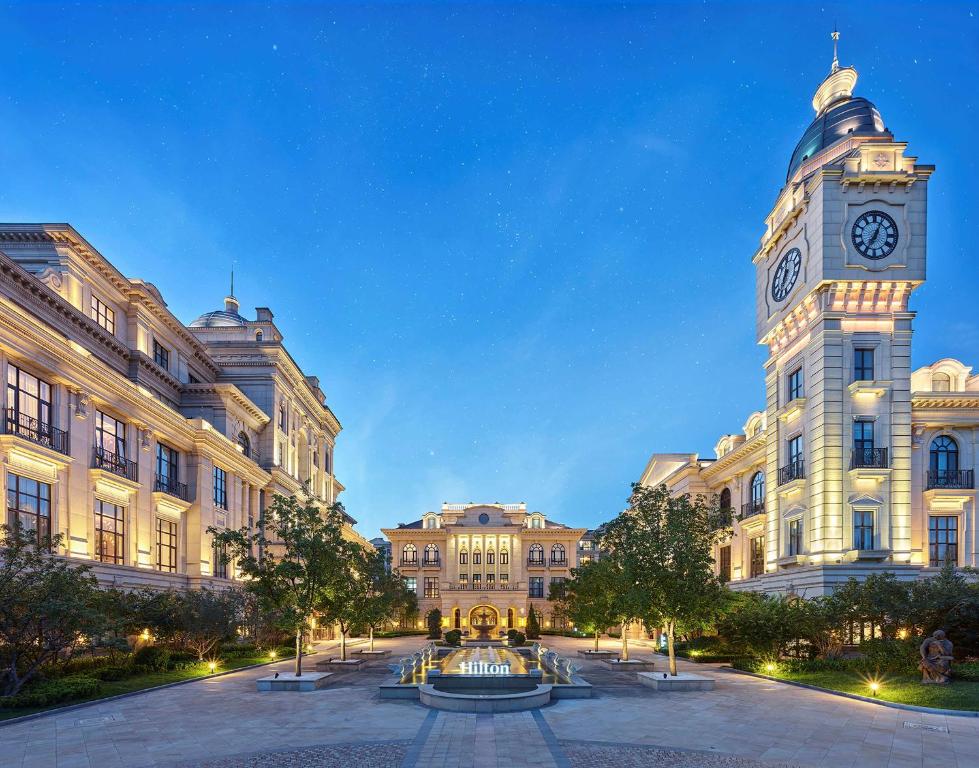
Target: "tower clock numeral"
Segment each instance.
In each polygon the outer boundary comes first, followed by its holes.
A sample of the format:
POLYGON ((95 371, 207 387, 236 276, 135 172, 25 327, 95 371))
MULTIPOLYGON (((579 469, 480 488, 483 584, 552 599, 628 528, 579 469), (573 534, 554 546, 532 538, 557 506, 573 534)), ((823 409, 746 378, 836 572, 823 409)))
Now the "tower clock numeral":
POLYGON ((873 260, 883 259, 890 255, 895 250, 899 238, 897 226, 893 218, 882 211, 869 211, 860 215, 852 227, 851 238, 854 248, 866 258, 873 260))
POLYGON ((793 288, 801 269, 801 251, 797 248, 792 248, 784 254, 775 271, 772 287, 772 296, 775 301, 780 302, 786 298, 793 288))

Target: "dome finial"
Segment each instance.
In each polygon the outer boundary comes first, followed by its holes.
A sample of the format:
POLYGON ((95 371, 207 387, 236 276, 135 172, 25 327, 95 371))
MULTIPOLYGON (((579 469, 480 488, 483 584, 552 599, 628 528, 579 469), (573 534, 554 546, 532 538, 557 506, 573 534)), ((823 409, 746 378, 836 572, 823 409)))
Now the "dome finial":
POLYGON ((234 267, 232 264, 231 272, 230 287, 230 291, 229 295, 234 298, 234 267))
POLYGON ((833 59, 831 69, 831 73, 834 73, 839 70, 838 51, 838 41, 840 36, 835 24, 834 25, 834 29, 831 35, 833 42, 833 59))

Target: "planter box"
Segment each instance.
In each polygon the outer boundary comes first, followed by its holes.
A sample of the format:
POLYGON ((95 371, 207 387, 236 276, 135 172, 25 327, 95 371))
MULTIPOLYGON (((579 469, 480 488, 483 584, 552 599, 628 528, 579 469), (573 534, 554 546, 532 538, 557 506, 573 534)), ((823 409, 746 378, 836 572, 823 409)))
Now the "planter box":
POLYGON ((361 656, 367 659, 374 658, 383 658, 391 654, 391 650, 376 650, 372 651, 368 650, 359 650, 354 652, 355 655, 361 656))
POLYGON ((325 672, 308 672, 297 678, 294 673, 281 673, 277 676, 269 676, 260 678, 255 682, 258 692, 275 691, 310 692, 322 688, 327 684, 331 673, 325 672))
POLYGON ((627 661, 623 661, 617 659, 603 659, 602 662, 614 668, 625 671, 646 672, 650 672, 655 669, 655 665, 652 660, 644 659, 631 659, 627 661))
POLYGON ((332 659, 321 661, 316 663, 316 669, 329 672, 358 671, 363 667, 366 662, 364 658, 350 659, 343 661, 337 658, 332 659))
POLYGON ((578 655, 586 658, 605 659, 618 658, 618 652, 610 650, 578 650, 578 655))
POLYGON ((659 691, 709 691, 714 689, 715 682, 713 678, 690 673, 681 673, 676 676, 663 675, 663 673, 639 672, 637 678, 641 684, 659 691))

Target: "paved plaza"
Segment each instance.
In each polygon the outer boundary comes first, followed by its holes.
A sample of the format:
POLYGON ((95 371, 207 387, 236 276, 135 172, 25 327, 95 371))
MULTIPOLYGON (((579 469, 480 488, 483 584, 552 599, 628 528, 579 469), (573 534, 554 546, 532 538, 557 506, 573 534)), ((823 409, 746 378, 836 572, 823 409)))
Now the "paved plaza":
MULTIPOLYGON (((563 700, 537 711, 493 716, 436 712, 409 701, 380 701, 376 686, 390 676, 382 662, 373 662, 365 672, 339 674, 330 686, 314 693, 256 693, 254 679, 269 673, 269 668, 244 671, 0 727, 0 768, 152 766, 231 768, 283 766, 393 768, 417 766, 569 768, 651 766, 832 766, 836 768, 902 768, 929 765, 975 768, 979 759, 979 718, 938 716, 888 708, 714 669, 716 691, 703 693, 659 693, 637 685, 634 673, 617 672, 596 661, 584 661, 581 675, 596 687, 593 699, 563 700)), ((397 657, 420 647, 420 638, 379 641, 397 657)), ((544 639, 559 651, 573 652, 589 643, 562 638, 544 639)), ((289 661, 271 667, 287 671, 289 661)))

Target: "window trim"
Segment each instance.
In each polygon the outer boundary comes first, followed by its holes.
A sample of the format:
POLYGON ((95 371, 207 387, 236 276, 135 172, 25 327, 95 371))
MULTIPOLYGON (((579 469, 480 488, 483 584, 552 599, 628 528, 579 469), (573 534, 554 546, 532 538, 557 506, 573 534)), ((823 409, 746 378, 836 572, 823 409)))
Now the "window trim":
POLYGON ((22 527, 21 516, 28 516, 35 519, 34 531, 38 548, 44 551, 51 551, 52 520, 53 502, 53 485, 29 476, 23 475, 7 470, 6 475, 6 497, 5 501, 7 521, 12 527, 22 527), (35 499, 37 512, 32 512, 28 509, 20 508, 20 497, 35 499), (20 490, 21 481, 37 483, 37 496, 20 490), (46 531, 42 531, 41 520, 46 520, 46 531), (46 502, 47 514, 42 514, 41 510, 46 505, 41 502, 46 502), (45 498, 42 489, 47 489, 47 498, 45 498), (11 504, 12 495, 15 502, 11 504))
POLYGON ((156 570, 167 573, 177 573, 179 566, 179 522, 167 517, 156 515, 156 570), (163 555, 164 550, 171 554, 168 560, 172 559, 172 566, 164 564, 163 555), (164 533, 163 525, 171 526, 172 530, 164 533), (168 539, 172 539, 172 543, 164 543, 164 534, 168 539))
POLYGON ((852 523, 851 527, 852 535, 852 540, 851 544, 853 549, 859 551, 871 551, 876 549, 877 521, 877 510, 864 507, 852 509, 852 523), (857 530, 865 531, 869 528, 870 535, 870 547, 859 546, 865 542, 863 533, 860 537, 860 541, 858 541, 857 530), (858 515, 870 515, 870 525, 868 526, 862 524, 858 526, 858 515))
POLYGON ((871 381, 875 380, 876 362, 876 347, 861 346, 853 348, 853 365, 852 369, 853 381, 871 381), (860 375, 867 372, 868 368, 865 360, 861 360, 859 366, 858 363, 859 356, 863 353, 868 353, 870 358, 869 367, 870 377, 860 375))
POLYGON ((955 514, 928 514, 928 556, 929 567, 940 568, 944 566, 946 559, 950 559, 955 566, 959 566, 959 534, 961 530, 959 515, 955 514), (943 529, 947 540, 950 534, 954 534, 954 541, 932 542, 932 534, 942 532, 939 528, 932 528, 932 523, 939 520, 953 521, 954 525, 943 529), (939 561, 933 554, 933 547, 937 555, 937 548, 942 545, 946 546, 946 557, 939 561), (953 556, 949 557, 947 553, 950 548, 953 556))
POLYGON ((152 344, 153 359, 155 363, 166 371, 170 370, 169 362, 170 358, 170 350, 155 338, 154 337, 152 344))
POLYGON ((126 529, 127 507, 99 498, 95 498, 94 507, 94 560, 104 563, 116 565, 126 565, 126 529), (106 538, 112 540, 114 554, 106 555, 103 551, 103 542, 106 538), (115 525, 113 530, 105 529, 105 520, 113 520, 115 525), (105 513, 108 507, 116 514, 110 515, 105 513))
POLYGON ((805 380, 803 366, 801 364, 796 367, 788 374, 786 379, 787 385, 787 402, 805 397, 805 380))

